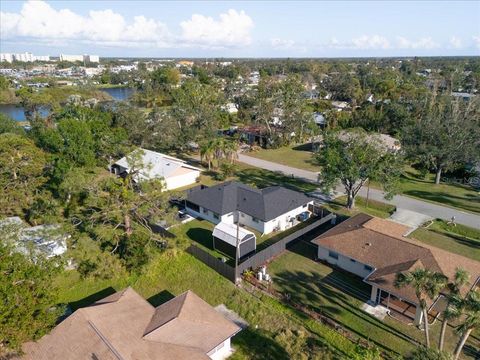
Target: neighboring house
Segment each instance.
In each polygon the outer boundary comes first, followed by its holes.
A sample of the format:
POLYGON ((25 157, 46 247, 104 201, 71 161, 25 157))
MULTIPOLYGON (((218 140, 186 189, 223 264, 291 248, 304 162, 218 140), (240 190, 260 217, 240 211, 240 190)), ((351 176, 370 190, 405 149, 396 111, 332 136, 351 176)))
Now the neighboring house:
MULTIPOLYGON (((142 163, 139 169, 135 169, 139 172, 135 176, 134 180, 137 181, 157 179, 163 179, 166 190, 170 190, 193 184, 196 182, 200 175, 201 170, 199 168, 189 165, 185 161, 160 153, 149 150, 139 149, 143 152, 142 159, 142 163)), ((131 171, 130 166, 128 162, 127 157, 123 157, 111 166, 111 171, 118 175, 122 175, 131 171)))
POLYGON ((91 359, 132 360, 136 359, 151 360, 167 360, 178 359, 205 360, 209 359, 220 360, 227 358, 232 353, 230 339, 241 330, 236 324, 227 319, 194 293, 188 291, 155 308, 130 287, 96 302, 90 306, 78 309, 37 342, 24 343, 23 350, 25 354, 21 359, 30 360, 77 360, 91 359))
POLYGON ((67 250, 66 240, 71 236, 63 233, 60 226, 55 224, 49 225, 42 225, 31 227, 27 226, 19 217, 12 217, 0 220, 0 229, 7 231, 15 246, 18 251, 27 254, 31 250, 42 254, 48 258, 63 255, 67 250))
MULTIPOLYGON (((311 241, 318 245, 318 258, 360 277, 367 283, 371 285, 371 303, 380 304, 409 318, 417 325, 422 322, 422 313, 413 288, 409 287, 397 288, 394 284, 397 273, 412 271, 417 268, 423 268, 442 273, 452 280, 457 267, 461 267, 471 274, 469 287, 462 290, 467 291, 471 288, 479 286, 480 274, 480 262, 454 254, 438 248, 424 244, 416 240, 402 237, 411 229, 405 226, 388 220, 376 218, 365 214, 359 214, 343 222, 311 241)), ((430 315, 435 315, 444 310, 444 303, 441 296, 433 301, 428 302, 430 315)))
POLYGON ((186 209, 193 216, 202 218, 215 224, 222 222, 234 225, 239 219, 240 224, 256 230, 263 234, 268 234, 274 231, 282 231, 293 226, 299 222, 298 218, 300 214, 309 213, 309 205, 313 205, 313 200, 302 193, 278 186, 273 186, 262 189, 256 189, 238 182, 223 182, 211 187, 199 187, 189 190, 186 201, 186 209))

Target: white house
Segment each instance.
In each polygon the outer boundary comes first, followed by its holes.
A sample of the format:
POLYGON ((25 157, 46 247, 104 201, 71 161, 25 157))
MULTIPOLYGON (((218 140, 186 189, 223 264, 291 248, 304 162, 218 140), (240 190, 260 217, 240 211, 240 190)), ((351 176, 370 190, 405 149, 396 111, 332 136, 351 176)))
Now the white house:
MULTIPOLYGON (((141 149, 135 151, 142 151, 140 168, 135 170, 139 172, 135 176, 134 180, 137 181, 157 179, 163 179, 166 190, 170 190, 175 189, 195 183, 200 175, 201 170, 199 168, 189 165, 185 161, 160 153, 149 150, 141 149)), ((111 168, 111 171, 118 175, 122 175, 131 171, 131 164, 129 164, 128 155, 114 163, 111 168)))
POLYGON ((201 186, 190 190, 186 200, 186 208, 190 215, 201 218, 216 224, 221 222, 233 224, 239 221, 241 225, 249 227, 263 234, 268 234, 274 231, 282 231, 295 225, 300 221, 310 216, 309 205, 313 205, 313 200, 302 193, 278 186, 273 186, 262 189, 256 189, 238 182, 226 182, 210 187, 201 186))

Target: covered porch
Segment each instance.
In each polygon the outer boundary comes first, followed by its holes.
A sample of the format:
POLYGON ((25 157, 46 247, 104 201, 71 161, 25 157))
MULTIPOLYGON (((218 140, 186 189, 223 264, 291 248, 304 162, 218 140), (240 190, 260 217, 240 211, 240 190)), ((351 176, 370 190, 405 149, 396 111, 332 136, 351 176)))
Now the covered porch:
POLYGON ((397 296, 388 291, 379 288, 375 285, 372 285, 371 296, 370 301, 375 304, 385 307, 388 311, 390 316, 403 322, 410 324, 420 325, 422 322, 423 315, 420 307, 397 296))

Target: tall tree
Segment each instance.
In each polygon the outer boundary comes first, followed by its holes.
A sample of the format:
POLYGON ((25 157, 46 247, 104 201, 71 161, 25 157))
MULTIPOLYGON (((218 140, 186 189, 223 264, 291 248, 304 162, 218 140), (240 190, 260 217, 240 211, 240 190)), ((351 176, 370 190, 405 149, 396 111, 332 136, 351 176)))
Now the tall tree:
POLYGON ((401 157, 397 154, 387 150, 379 140, 374 136, 358 129, 354 131, 330 133, 326 135, 323 142, 323 146, 316 156, 316 159, 321 168, 319 176, 322 186, 326 191, 331 191, 339 181, 344 187, 347 194, 347 208, 353 208, 355 204, 355 198, 368 179, 376 180, 383 185, 386 192, 386 197, 392 195, 395 191, 395 186, 399 177, 402 166, 401 157))
POLYGON ((432 96, 424 110, 423 116, 413 125, 406 127, 402 138, 404 146, 411 158, 419 162, 425 167, 435 171, 435 185, 440 183, 442 172, 453 168, 468 161, 476 161, 480 159, 480 103, 477 99, 465 102, 461 100, 455 100, 450 96, 436 97, 432 96))
POLYGON ((47 161, 44 153, 34 145, 31 140, 16 134, 5 133, 0 135, 0 188, 2 192, 0 199, 0 206, 4 214, 12 215, 20 213, 31 205, 38 190, 46 181, 44 174, 47 161))
POLYGON ((409 272, 397 274, 395 281, 395 286, 400 288, 402 287, 409 286, 413 288, 422 311, 423 316, 422 320, 425 334, 425 344, 427 348, 430 347, 429 327, 428 320, 427 298, 428 299, 434 300, 439 294, 442 289, 444 289, 447 283, 447 279, 443 274, 430 271, 430 270, 422 268, 418 268, 409 272))
POLYGON ((443 320, 441 329, 440 333, 439 346, 439 350, 443 351, 445 335, 448 323, 450 321, 459 317, 461 313, 460 309, 461 301, 460 296, 460 292, 463 287, 468 284, 469 278, 468 272, 461 268, 457 268, 454 277, 453 281, 449 282, 447 286, 449 293, 445 295, 447 300, 446 310, 443 313, 443 320))
POLYGON ((82 224, 78 225, 87 231, 102 244, 102 248, 110 250, 112 254, 118 254, 130 268, 138 268, 148 260, 148 250, 156 244, 160 244, 163 240, 160 236, 152 231, 150 224, 162 221, 171 221, 171 213, 166 192, 163 191, 164 185, 162 179, 146 181, 141 181, 139 174, 146 166, 142 161, 142 151, 138 150, 130 154, 127 158, 130 171, 123 177, 109 177, 99 182, 97 186, 90 190, 79 215, 73 214, 72 216, 82 219, 82 224))
POLYGON ((480 328, 480 292, 477 290, 471 290, 467 295, 464 301, 463 305, 465 318, 461 325, 459 326, 458 331, 461 335, 461 337, 458 343, 454 353, 454 359, 457 360, 459 357, 466 342, 473 331, 480 328))
POLYGON ((18 351, 23 342, 38 339, 52 328, 63 311, 62 307, 56 305, 58 300, 57 290, 54 285, 54 279, 61 269, 57 261, 45 259, 37 254, 34 261, 24 254, 16 251, 12 245, 5 241, 5 231, 12 231, 3 229, 0 232, 0 353, 0 357, 11 351, 18 351))

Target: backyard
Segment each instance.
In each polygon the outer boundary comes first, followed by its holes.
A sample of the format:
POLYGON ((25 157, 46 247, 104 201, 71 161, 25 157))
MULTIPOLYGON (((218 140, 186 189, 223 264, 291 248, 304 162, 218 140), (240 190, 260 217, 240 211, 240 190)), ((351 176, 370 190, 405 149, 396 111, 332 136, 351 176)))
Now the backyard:
MULTIPOLYGON (((368 314, 359 308, 370 298, 369 286, 356 277, 312 260, 316 253, 316 248, 310 243, 302 242, 295 245, 287 252, 270 263, 268 271, 272 276, 274 289, 284 294, 289 294, 291 301, 307 305, 317 312, 333 318, 349 331, 365 338, 385 350, 404 355, 416 347, 412 342, 423 342, 424 337, 423 333, 414 327, 388 317, 382 321, 368 314)), ((464 358, 476 358, 471 352, 480 347, 480 339, 472 338, 466 349, 472 355, 464 358)), ((447 337, 446 350, 453 350, 457 337, 453 335, 453 331, 449 327, 447 337)), ((437 341, 441 323, 437 322, 431 327, 432 339, 437 341)))
POLYGON ((190 289, 214 306, 222 303, 248 321, 250 326, 238 334, 232 341, 236 351, 231 359, 269 359, 288 360, 303 353, 330 354, 331 358, 352 358, 356 350, 356 345, 330 328, 315 321, 267 296, 254 291, 253 295, 228 281, 204 264, 182 250, 168 250, 157 254, 140 274, 116 278, 114 273, 112 279, 82 279, 76 271, 65 271, 57 280, 60 290, 59 303, 69 303, 73 310, 87 305, 127 286, 131 286, 152 304, 156 306, 185 291, 190 289))
MULTIPOLYGON (((471 212, 480 213, 480 192, 471 187, 472 186, 443 182, 438 185, 434 185, 434 174, 430 173, 423 177, 421 172, 410 166, 405 166, 405 168, 399 184, 399 193, 408 196, 431 202, 439 203, 451 207, 459 208, 471 212)), ((313 155, 308 144, 305 144, 292 147, 284 147, 276 149, 262 149, 256 152, 245 153, 246 155, 274 162, 293 167, 316 172, 320 170, 312 161, 313 155)), ((379 186, 372 183, 372 187, 379 186)))

